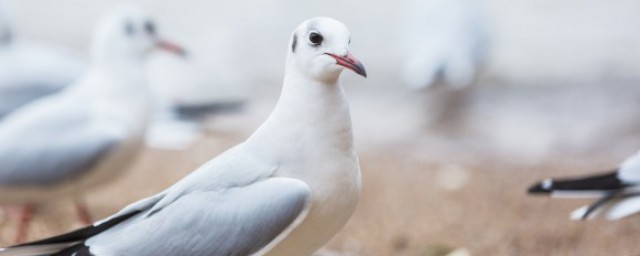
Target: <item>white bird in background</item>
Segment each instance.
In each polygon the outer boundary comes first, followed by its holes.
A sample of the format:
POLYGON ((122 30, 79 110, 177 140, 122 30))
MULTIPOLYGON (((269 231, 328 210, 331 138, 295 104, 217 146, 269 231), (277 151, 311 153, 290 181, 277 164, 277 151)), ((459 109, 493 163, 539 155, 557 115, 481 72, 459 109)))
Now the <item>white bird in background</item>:
POLYGON ((434 86, 440 82, 455 90, 465 88, 473 83, 482 64, 487 54, 487 33, 481 0, 414 0, 410 5, 400 24, 400 49, 405 52, 405 61, 401 75, 404 80, 410 87, 418 89, 434 86))
POLYGON ((631 215, 640 211, 640 151, 626 160, 615 170, 608 172, 584 177, 561 179, 547 179, 532 186, 528 191, 531 194, 542 194, 549 195, 553 197, 584 198, 599 198, 593 204, 579 208, 571 214, 571 218, 575 220, 586 220, 601 215, 610 220, 617 220, 631 215))
POLYGON ((245 141, 211 160, 163 192, 128 206, 116 214, 89 227, 61 236, 7 248, 4 255, 36 255, 59 252, 67 255, 309 255, 322 246, 346 223, 356 206, 360 192, 360 175, 358 159, 354 148, 349 109, 343 89, 337 82, 344 67, 366 77, 364 66, 349 53, 349 31, 341 22, 328 18, 314 18, 306 21, 294 30, 288 49, 283 89, 277 105, 266 121, 245 141))
POLYGON ((0 125, 0 203, 23 205, 17 237, 19 241, 25 239, 34 205, 67 196, 76 198, 78 212, 83 221, 90 223, 90 215, 80 199, 83 192, 112 180, 126 168, 143 144, 143 134, 146 127, 150 105, 150 96, 143 67, 143 60, 150 50, 159 47, 181 54, 181 49, 159 38, 153 21, 141 10, 132 6, 123 6, 100 22, 96 30, 91 50, 92 63, 89 70, 81 79, 60 93, 40 99, 10 114, 0 125))
POLYGON ((62 49, 24 41, 16 37, 16 32, 12 29, 10 17, 4 1, 0 0, 0 114, 0 118, 29 102, 44 96, 58 92, 81 76, 86 68, 86 64, 62 49))

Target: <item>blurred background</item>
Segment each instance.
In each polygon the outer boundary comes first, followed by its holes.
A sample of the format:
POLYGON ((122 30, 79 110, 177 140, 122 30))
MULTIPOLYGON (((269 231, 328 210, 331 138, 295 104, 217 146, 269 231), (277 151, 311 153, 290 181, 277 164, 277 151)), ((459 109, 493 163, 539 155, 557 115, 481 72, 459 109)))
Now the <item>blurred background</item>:
MULTIPOLYGON (((637 216, 617 221, 570 222, 569 211, 589 201, 563 201, 529 197, 524 193, 530 184, 545 177, 587 174, 611 168, 640 148, 640 15, 640 1, 624 0, 614 2, 555 0, 521 1, 495 0, 309 1, 272 1, 134 0, 155 17, 162 34, 183 45, 190 53, 186 61, 159 52, 148 63, 150 84, 159 99, 170 102, 239 104, 241 109, 205 117, 197 139, 177 147, 148 147, 127 175, 87 197, 96 217, 105 217, 129 203, 162 190, 209 159, 246 138, 268 116, 279 94, 290 33, 305 18, 328 15, 344 22, 351 30, 351 50, 368 68, 368 80, 346 72, 341 80, 350 101, 357 149, 363 173, 363 194, 358 209, 346 227, 317 255, 630 255, 640 251, 633 235, 640 233, 637 216), (434 73, 433 79, 410 74, 414 70, 419 74, 434 73)), ((7 0, 16 33, 21 39, 46 42, 66 49, 88 62, 88 48, 94 26, 103 13, 124 1, 37 0, 7 0)), ((70 202, 69 208, 49 206, 39 210, 50 213, 35 220, 33 239, 50 235, 78 226, 65 216, 73 212, 70 202)), ((4 222, 0 238, 2 245, 10 244, 13 224, 4 222)))

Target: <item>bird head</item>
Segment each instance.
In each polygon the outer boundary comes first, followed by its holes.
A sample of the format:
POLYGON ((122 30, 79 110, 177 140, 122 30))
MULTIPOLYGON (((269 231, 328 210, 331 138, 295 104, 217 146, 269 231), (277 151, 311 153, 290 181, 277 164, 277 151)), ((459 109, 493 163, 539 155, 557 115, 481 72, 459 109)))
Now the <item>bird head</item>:
POLYGON ((106 59, 141 59, 154 49, 161 49, 183 56, 185 52, 181 47, 162 38, 158 33, 156 22, 141 9, 135 6, 127 5, 123 5, 116 9, 100 22, 95 32, 92 53, 98 61, 103 61, 106 59))
POLYGON ((317 17, 305 21, 294 30, 291 37, 288 59, 288 68, 295 68, 310 77, 319 80, 335 80, 344 69, 349 69, 360 75, 367 77, 364 65, 349 52, 350 34, 346 26, 341 22, 331 18, 321 17, 317 17))

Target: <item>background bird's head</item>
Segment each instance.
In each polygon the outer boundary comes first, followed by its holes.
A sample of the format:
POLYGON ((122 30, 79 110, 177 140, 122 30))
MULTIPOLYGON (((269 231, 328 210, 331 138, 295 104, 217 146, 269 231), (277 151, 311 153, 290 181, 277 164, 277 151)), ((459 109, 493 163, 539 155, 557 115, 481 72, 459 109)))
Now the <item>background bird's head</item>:
POLYGON ((181 55, 185 54, 184 50, 178 46, 165 40, 158 34, 156 22, 141 9, 135 6, 127 5, 123 5, 118 8, 105 17, 98 25, 94 37, 92 53, 97 61, 105 61, 140 60, 150 52, 155 49, 163 49, 181 55))

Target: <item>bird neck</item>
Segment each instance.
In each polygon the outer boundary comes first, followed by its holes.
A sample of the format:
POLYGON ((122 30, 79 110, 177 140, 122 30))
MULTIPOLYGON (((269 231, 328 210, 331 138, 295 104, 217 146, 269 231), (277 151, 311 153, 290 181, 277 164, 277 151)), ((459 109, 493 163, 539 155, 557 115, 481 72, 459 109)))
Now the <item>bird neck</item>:
POLYGON ((116 53, 111 54, 107 52, 100 53, 96 53, 92 54, 92 67, 93 67, 110 72, 123 74, 124 73, 136 74, 140 74, 144 73, 144 56, 135 54, 135 53, 130 54, 116 53))
POLYGON ((95 96, 106 99, 113 98, 121 98, 138 93, 143 93, 147 90, 146 85, 146 76, 143 58, 134 54, 119 54, 116 52, 105 51, 94 51, 92 55, 92 62, 91 69, 92 77, 100 80, 90 83, 95 96))
POLYGON ((95 82, 91 83, 92 89, 101 97, 108 95, 113 97, 117 96, 121 97, 138 93, 145 93, 148 91, 145 71, 142 62, 123 61, 121 62, 110 62, 93 65, 91 73, 94 78, 100 80, 95 82))
POLYGON ((349 108, 343 89, 337 82, 329 83, 309 78, 303 75, 299 75, 295 72, 286 72, 281 95, 275 108, 268 118, 247 141, 247 145, 253 145, 257 150, 271 154, 278 152, 291 155, 317 150, 322 151, 326 149, 332 152, 352 151, 353 147, 353 139, 349 108))
POLYGON ((81 95, 86 95, 91 101, 93 111, 97 116, 112 120, 120 120, 134 123, 141 116, 146 115, 150 102, 150 91, 147 85, 144 72, 140 68, 134 69, 113 68, 110 66, 93 66, 86 77, 79 85, 77 90, 81 91, 81 95))

